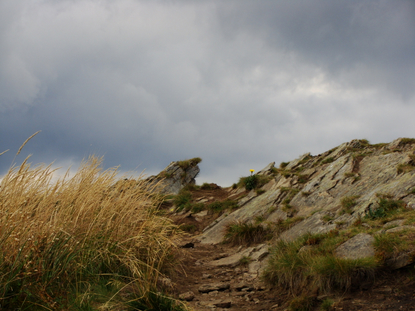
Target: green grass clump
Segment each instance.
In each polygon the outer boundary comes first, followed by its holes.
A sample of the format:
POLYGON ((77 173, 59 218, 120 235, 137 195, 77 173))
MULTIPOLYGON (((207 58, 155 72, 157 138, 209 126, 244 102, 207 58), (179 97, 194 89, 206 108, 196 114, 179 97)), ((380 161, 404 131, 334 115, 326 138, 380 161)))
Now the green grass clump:
POLYGON ((299 174, 298 177, 298 182, 302 184, 307 183, 309 179, 309 175, 299 174))
POLYGON ((182 224, 181 226, 180 224, 180 229, 184 231, 189 233, 193 233, 197 231, 197 227, 193 224, 182 224))
POLYGON ((392 199, 387 196, 385 196, 379 195, 379 199, 378 206, 376 209, 371 209, 371 207, 365 217, 367 219, 372 219, 382 218, 386 217, 394 212, 394 211, 403 210, 405 209, 405 204, 403 201, 397 200, 392 199))
POLYGON ((326 164, 334 162, 335 158, 333 157, 329 157, 325 159, 320 163, 322 164, 326 164))
POLYGON ((200 188, 200 189, 205 190, 212 190, 216 188, 211 184, 207 183, 203 183, 200 188))
MULTIPOLYGON (((159 216, 157 196, 151 195, 152 188, 143 180, 117 180, 117 169, 101 170, 102 158, 91 157, 80 165, 79 169, 72 178, 65 177, 56 181, 52 181, 53 171, 50 166, 31 167, 27 159, 18 167, 12 166, 0 182, 0 287, 1 307, 6 310, 97 310, 104 306, 115 309, 132 310, 128 304, 134 300, 143 302, 149 311, 153 293, 162 291, 157 282, 161 275, 175 269, 175 254, 179 251, 173 242, 179 233, 178 228, 169 219, 159 216)), ((163 302, 154 302, 153 309, 162 310, 157 305, 168 301, 171 307, 163 310, 185 310, 183 306, 164 295, 163 302)))
POLYGON ((290 203, 296 194, 297 195, 300 191, 300 189, 284 187, 281 187, 280 190, 283 193, 288 193, 282 202, 282 203, 286 209, 292 208, 291 207, 290 203))
POLYGON ((327 298, 324 300, 323 301, 320 306, 320 310, 323 311, 329 311, 333 310, 334 300, 330 299, 331 298, 327 298))
POLYGON ((185 209, 190 209, 190 203, 192 199, 192 194, 190 191, 183 189, 175 196, 175 197, 173 201, 174 205, 176 206, 178 211, 187 210, 185 209))
POLYGON ((400 145, 404 146, 408 144, 415 144, 415 138, 402 138, 400 142, 400 145))
POLYGON ((193 167, 200 163, 202 160, 202 159, 198 157, 190 159, 179 161, 177 162, 178 166, 184 170, 188 169, 189 167, 193 167))
POLYGON ((232 210, 238 208, 238 204, 237 201, 231 200, 227 199, 229 200, 221 201, 223 202, 217 201, 212 203, 207 206, 207 209, 213 212, 221 212, 225 210, 232 210))
POLYGON ((352 208, 357 205, 357 199, 360 197, 358 196, 346 196, 348 197, 343 197, 340 202, 342 207, 341 213, 344 214, 344 213, 351 214, 352 212, 352 208))
POLYGON ((373 278, 374 271, 379 264, 374 258, 367 258, 354 260, 339 258, 334 255, 334 250, 345 238, 335 234, 330 233, 322 235, 306 235, 292 242, 279 241, 271 251, 268 263, 263 275, 264 280, 271 284, 289 290, 294 296, 303 293, 304 289, 326 292, 333 290, 349 290, 354 284, 358 284, 362 279, 373 278), (307 249, 301 250, 304 245, 309 245, 307 249))
POLYGON ((289 310, 292 311, 312 311, 315 306, 317 301, 316 301, 315 297, 312 297, 305 294, 302 294, 302 295, 294 297, 290 302, 289 306, 289 310))
POLYGON ((260 188, 269 182, 272 178, 271 176, 259 175, 251 175, 247 177, 241 177, 237 184, 238 187, 245 187, 245 189, 249 191, 251 190, 260 188))
POLYGON ((230 243, 234 245, 248 244, 249 245, 263 242, 272 238, 272 230, 268 227, 266 227, 262 224, 255 224, 247 222, 235 222, 228 225, 225 232, 224 239, 224 243, 230 243))

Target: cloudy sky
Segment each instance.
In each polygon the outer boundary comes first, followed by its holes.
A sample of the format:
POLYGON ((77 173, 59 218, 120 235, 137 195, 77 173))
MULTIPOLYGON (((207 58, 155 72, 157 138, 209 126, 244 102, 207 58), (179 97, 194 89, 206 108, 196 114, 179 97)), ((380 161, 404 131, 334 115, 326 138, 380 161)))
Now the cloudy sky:
POLYGON ((259 170, 271 162, 290 161, 307 152, 318 154, 354 138, 366 138, 372 143, 389 142, 399 137, 415 137, 415 0, 301 0, 279 1, 229 0, 223 1, 158 0, 0 0, 0 152, 11 149, 0 157, 0 175, 7 171, 20 145, 37 130, 43 131, 28 143, 16 159, 17 164, 30 153, 32 163, 51 163, 66 168, 70 165, 76 167, 83 158, 91 154, 104 156, 104 167, 121 166, 122 171, 157 173, 172 161, 195 157, 203 158, 198 183, 213 182, 226 187, 249 173, 249 169, 259 170))

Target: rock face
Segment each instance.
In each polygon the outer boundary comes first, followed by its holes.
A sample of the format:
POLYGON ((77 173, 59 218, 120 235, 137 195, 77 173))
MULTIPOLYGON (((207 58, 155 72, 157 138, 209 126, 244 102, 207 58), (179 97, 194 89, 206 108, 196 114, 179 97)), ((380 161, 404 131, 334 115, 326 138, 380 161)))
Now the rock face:
POLYGON ((374 238, 369 234, 361 233, 347 241, 341 245, 336 249, 336 255, 341 258, 352 259, 359 259, 367 257, 371 257, 375 255, 375 250, 373 246, 374 238))
POLYGON ((165 194, 177 194, 182 188, 188 184, 195 184, 195 179, 200 171, 198 164, 202 160, 199 158, 194 158, 188 160, 171 162, 164 170, 157 175, 148 177, 146 180, 150 185, 154 187, 153 192, 165 194))
MULTIPOLYGON (((366 140, 353 140, 317 156, 306 154, 291 162, 281 164, 280 168, 275 168, 272 162, 257 174, 270 177, 270 181, 261 188, 262 194, 252 191, 238 201, 240 208, 219 218, 203 232, 199 239, 203 244, 217 244, 222 242, 225 231, 228 225, 234 222, 251 222, 260 217, 264 222, 273 223, 283 222, 291 218, 293 225, 278 237, 284 240, 291 241, 307 233, 325 233, 334 230, 347 228, 367 216, 381 211, 381 198, 388 198, 401 202, 408 208, 415 209, 415 148, 415 139, 401 138, 387 144, 370 145, 366 140)), ((360 249, 357 252, 366 256, 374 256, 373 236, 366 233, 363 237, 359 235, 353 240, 343 246, 360 249)), ((339 248, 339 255, 343 252, 339 248)), ((407 262, 406 258, 400 262, 407 262)))

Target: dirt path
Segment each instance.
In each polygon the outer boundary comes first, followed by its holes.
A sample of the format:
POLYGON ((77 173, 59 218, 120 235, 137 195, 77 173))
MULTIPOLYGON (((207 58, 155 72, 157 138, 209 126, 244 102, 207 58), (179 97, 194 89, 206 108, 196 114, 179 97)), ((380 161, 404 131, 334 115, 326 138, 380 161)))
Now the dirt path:
POLYGON ((201 311, 216 309, 217 310, 251 310, 255 311, 264 310, 271 310, 273 306, 277 307, 283 300, 266 288, 259 280, 256 273, 250 273, 247 265, 239 265, 235 267, 218 267, 210 264, 219 259, 224 258, 235 253, 238 249, 224 246, 210 245, 203 245, 199 243, 194 243, 194 248, 186 248, 185 253, 186 258, 183 263, 186 274, 182 273, 174 280, 176 286, 175 291, 178 295, 188 293, 188 297, 194 297, 188 304, 196 310, 201 311))
MULTIPOLYGON (((184 254, 183 265, 183 273, 179 272, 172 280, 176 297, 186 301, 195 311, 226 310, 241 310, 256 311, 265 310, 276 311, 291 310, 288 303, 294 298, 285 291, 267 286, 262 283, 257 273, 243 264, 234 264, 222 266, 214 265, 222 258, 228 258, 235 253, 243 251, 246 247, 231 247, 227 245, 206 245, 198 242, 190 235, 182 242, 184 254)), ((332 308, 327 310, 336 310, 355 311, 359 310, 380 311, 400 310, 407 311, 415 311, 415 266, 395 271, 378 274, 373 284, 361 284, 360 288, 350 293, 335 293, 315 297, 315 304, 314 311, 321 310, 321 302, 328 298, 333 300, 332 308)), ((201 220, 190 213, 174 217, 176 223, 195 224, 197 231, 193 234, 199 234, 204 227, 214 220, 217 215, 207 215, 201 220)), ((204 199, 209 202, 226 200, 228 192, 218 188, 214 190, 194 192, 194 198, 199 201, 204 199)))

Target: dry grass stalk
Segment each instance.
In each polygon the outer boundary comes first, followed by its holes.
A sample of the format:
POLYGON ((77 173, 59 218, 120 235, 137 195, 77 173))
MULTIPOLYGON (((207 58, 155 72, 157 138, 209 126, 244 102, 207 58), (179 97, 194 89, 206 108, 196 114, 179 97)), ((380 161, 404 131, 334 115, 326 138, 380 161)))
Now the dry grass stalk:
POLYGON ((0 182, 0 295, 4 299, 0 302, 3 306, 11 293, 11 287, 19 285, 20 289, 30 293, 40 302, 49 307, 53 306, 52 302, 45 298, 59 293, 63 289, 61 284, 88 281, 81 276, 91 273, 102 273, 97 267, 106 266, 110 273, 117 273, 117 269, 125 271, 127 278, 144 293, 156 287, 158 277, 162 271, 166 271, 172 260, 167 260, 176 250, 174 241, 177 234, 177 227, 157 213, 158 202, 154 199, 148 186, 143 180, 124 182, 116 182, 117 169, 111 169, 103 171, 101 167, 102 158, 92 157, 82 163, 77 173, 71 179, 63 178, 52 184, 53 171, 50 166, 39 166, 32 168, 26 158, 19 168, 12 167, 0 182))

